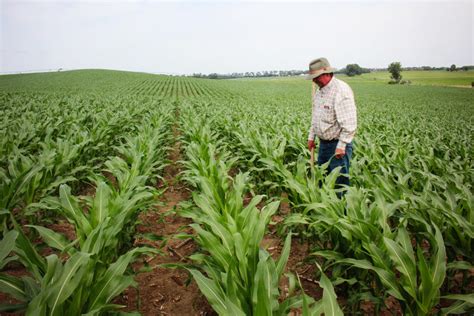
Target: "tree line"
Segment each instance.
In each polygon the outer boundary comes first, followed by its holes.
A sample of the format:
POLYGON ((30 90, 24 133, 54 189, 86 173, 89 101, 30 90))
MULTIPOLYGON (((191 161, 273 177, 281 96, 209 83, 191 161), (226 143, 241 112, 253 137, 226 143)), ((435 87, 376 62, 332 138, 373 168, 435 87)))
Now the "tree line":
POLYGON ((304 70, 272 70, 270 71, 245 72, 237 72, 225 74, 213 73, 208 74, 196 73, 192 74, 192 77, 200 78, 217 79, 243 78, 247 77, 251 78, 258 77, 277 77, 296 76, 308 73, 304 70))
MULTIPOLYGON (((203 73, 193 73, 191 77, 199 78, 216 79, 250 78, 269 77, 277 77, 298 76, 307 74, 308 70, 272 70, 270 71, 244 72, 236 72, 223 74, 219 73, 201 74, 203 73)), ((347 66, 336 71, 335 74, 344 74, 348 76, 356 76, 365 73, 380 71, 388 71, 393 74, 391 70, 392 64, 397 63, 395 62, 390 64, 388 68, 364 68, 355 63, 346 65, 347 66)), ((439 71, 439 70, 454 71, 463 71, 474 70, 474 66, 473 65, 458 67, 454 64, 449 67, 433 67, 429 66, 409 67, 396 66, 397 71, 408 70, 439 71)), ((400 81, 401 77, 400 78, 396 75, 392 79, 400 81)))

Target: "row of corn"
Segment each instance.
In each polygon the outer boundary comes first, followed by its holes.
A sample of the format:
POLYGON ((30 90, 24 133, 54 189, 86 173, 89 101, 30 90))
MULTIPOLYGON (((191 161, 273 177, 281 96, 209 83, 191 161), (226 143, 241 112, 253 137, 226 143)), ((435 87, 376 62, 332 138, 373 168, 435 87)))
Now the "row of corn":
POLYGON ((320 284, 324 291, 323 299, 317 302, 305 295, 295 295, 295 277, 290 273, 289 290, 285 297, 281 294, 280 287, 291 248, 291 233, 287 234, 279 259, 275 260, 262 246, 262 241, 272 216, 278 211, 279 201, 267 202, 262 195, 253 196, 248 203, 243 203, 248 190, 248 173, 238 173, 234 176, 229 176, 237 158, 233 157, 210 127, 209 119, 198 115, 192 104, 185 103, 181 106, 180 119, 185 155, 183 176, 187 183, 196 189, 193 195, 193 204, 181 211, 181 215, 192 219, 194 223, 191 225, 195 232, 195 239, 200 247, 200 252, 192 255, 193 264, 186 266, 211 305, 219 315, 287 315, 292 309, 301 308, 304 315, 342 315, 331 283, 323 273, 320 284), (259 209, 259 204, 265 204, 259 209))
MULTIPOLYGON (((36 202, 21 200, 17 207, 24 207, 32 215, 46 214, 50 218, 64 218, 72 225, 75 235, 73 241, 62 234, 40 225, 19 225, 17 220, 18 216, 12 209, 12 205, 2 206, 1 215, 3 219, 3 238, 0 242, 0 269, 8 266, 23 266, 29 273, 20 277, 5 273, 0 273, 0 292, 7 293, 19 303, 0 306, 2 311, 25 311, 27 315, 98 315, 113 311, 121 307, 114 302, 115 298, 128 287, 135 284, 133 272, 129 264, 144 255, 154 255, 159 252, 156 248, 142 247, 133 248, 134 227, 140 211, 149 208, 154 204, 159 193, 153 185, 166 162, 166 155, 171 137, 172 106, 164 104, 141 118, 141 124, 133 127, 136 132, 123 135, 117 145, 112 148, 115 155, 105 160, 101 169, 88 175, 88 179, 95 189, 95 193, 90 196, 75 195, 68 184, 58 183, 55 191, 47 195, 34 195, 36 202), (43 257, 40 245, 31 241, 38 236, 51 250, 52 254, 43 257)), ((24 197, 24 191, 17 189, 19 197, 24 197)), ((9 186, 11 182, 2 182, 2 186, 9 186)))

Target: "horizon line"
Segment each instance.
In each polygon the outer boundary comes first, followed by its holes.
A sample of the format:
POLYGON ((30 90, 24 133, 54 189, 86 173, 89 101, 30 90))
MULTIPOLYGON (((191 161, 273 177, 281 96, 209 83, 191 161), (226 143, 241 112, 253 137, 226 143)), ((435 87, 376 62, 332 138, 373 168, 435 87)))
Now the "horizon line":
MULTIPOLYGON (((284 71, 302 71, 304 72, 308 70, 297 69, 293 69, 285 70, 281 69, 250 71, 228 72, 214 72, 204 73, 200 72, 186 73, 162 72, 155 72, 135 70, 123 69, 99 68, 51 68, 49 69, 42 69, 30 70, 14 71, 0 72, 0 76, 1 75, 30 74, 39 73, 62 72, 84 70, 102 70, 117 71, 130 72, 152 74, 156 75, 177 76, 193 76, 196 74, 200 74, 205 76, 213 74, 226 75, 252 73, 256 74, 257 73, 269 72, 278 71, 276 72, 284 71)), ((402 69, 415 68, 429 67, 434 68, 448 68, 451 66, 438 66, 422 65, 420 66, 402 66, 402 69)), ((376 71, 383 71, 388 69, 388 67, 362 67, 360 68, 376 71)), ((464 65, 460 66, 456 66, 458 69, 462 67, 474 67, 474 65, 464 65)), ((335 68, 339 71, 345 68, 335 68)))

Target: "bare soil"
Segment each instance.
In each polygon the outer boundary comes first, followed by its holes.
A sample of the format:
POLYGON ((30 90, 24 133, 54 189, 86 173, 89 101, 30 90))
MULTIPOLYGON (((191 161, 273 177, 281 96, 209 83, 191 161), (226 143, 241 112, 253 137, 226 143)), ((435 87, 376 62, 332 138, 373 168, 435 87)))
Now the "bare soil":
MULTIPOLYGON (((163 254, 153 258, 148 264, 154 268, 149 272, 138 273, 135 278, 138 290, 130 288, 114 303, 126 305, 125 311, 137 310, 143 315, 216 315, 194 281, 190 277, 185 269, 173 269, 159 266, 163 264, 188 263, 187 257, 196 251, 197 247, 192 239, 183 239, 172 238, 178 233, 192 234, 192 229, 188 226, 192 221, 179 216, 174 212, 179 209, 179 203, 190 199, 190 192, 185 185, 179 182, 178 176, 181 171, 178 161, 181 159, 180 142, 175 142, 168 158, 171 162, 164 170, 164 182, 160 185, 166 185, 166 190, 160 199, 160 203, 153 209, 142 213, 139 217, 141 224, 137 226, 137 234, 150 233, 163 237, 168 242, 163 246, 161 241, 151 242, 138 239, 134 242, 141 244, 148 243, 148 246, 153 246, 161 249, 163 254)), ((173 126, 173 132, 176 139, 179 135, 176 126, 173 126)), ((138 264, 135 268, 141 267, 138 264)))
MULTIPOLYGON (((179 202, 189 199, 189 193, 183 189, 177 190, 171 185, 160 200, 164 205, 158 206, 156 210, 143 213, 140 217, 142 224, 137 227, 137 233, 152 233, 169 239, 165 246, 161 247, 161 241, 149 243, 149 246, 154 246, 161 249, 163 254, 155 257, 149 262, 150 266, 154 267, 152 271, 137 274, 135 279, 138 284, 138 291, 132 288, 128 289, 116 302, 127 306, 126 310, 137 310, 143 315, 213 315, 212 309, 200 292, 195 282, 190 279, 185 269, 172 269, 159 266, 160 264, 187 263, 186 257, 196 251, 196 244, 191 240, 172 239, 177 232, 193 233, 188 226, 191 221, 172 213, 167 215, 171 209, 178 207, 179 202)), ((142 244, 147 242, 138 240, 136 242, 142 244)))

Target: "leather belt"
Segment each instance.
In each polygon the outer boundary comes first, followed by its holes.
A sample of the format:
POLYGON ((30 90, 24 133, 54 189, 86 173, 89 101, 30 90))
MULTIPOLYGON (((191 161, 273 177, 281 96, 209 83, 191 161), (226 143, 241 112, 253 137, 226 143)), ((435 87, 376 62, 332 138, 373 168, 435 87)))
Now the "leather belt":
POLYGON ((325 140, 320 138, 319 137, 320 143, 327 144, 335 143, 339 141, 338 139, 329 140, 325 140))

